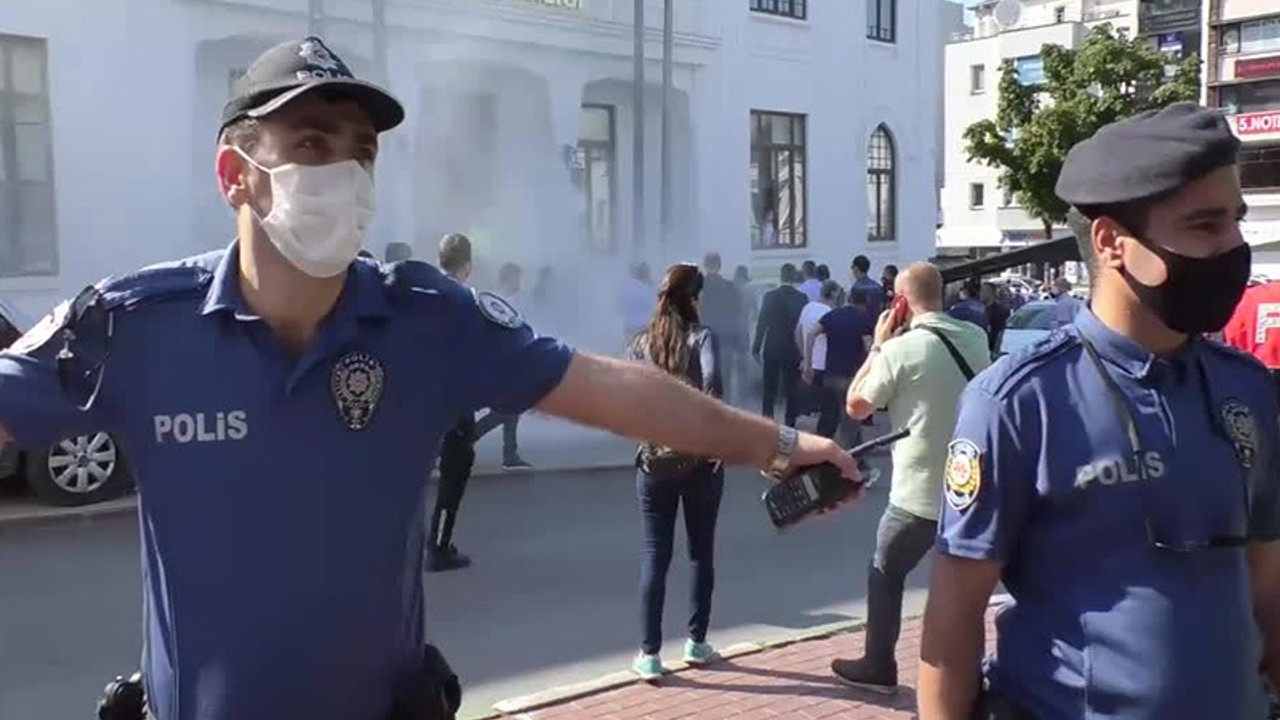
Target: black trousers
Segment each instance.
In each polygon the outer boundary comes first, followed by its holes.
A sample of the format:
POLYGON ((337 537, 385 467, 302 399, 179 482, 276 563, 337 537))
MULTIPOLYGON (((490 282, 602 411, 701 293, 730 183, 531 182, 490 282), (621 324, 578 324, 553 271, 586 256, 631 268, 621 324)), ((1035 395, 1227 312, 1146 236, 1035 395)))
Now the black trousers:
POLYGON ((439 474, 435 508, 432 521, 431 547, 437 548, 446 547, 450 544, 457 514, 473 469, 475 459, 474 442, 476 425, 474 415, 468 414, 460 418, 457 424, 444 435, 440 449, 439 474))
POLYGON ((776 401, 780 389, 785 402, 785 424, 794 427, 799 411, 799 358, 791 355, 776 355, 764 354, 763 362, 762 413, 768 417, 774 417, 776 401))

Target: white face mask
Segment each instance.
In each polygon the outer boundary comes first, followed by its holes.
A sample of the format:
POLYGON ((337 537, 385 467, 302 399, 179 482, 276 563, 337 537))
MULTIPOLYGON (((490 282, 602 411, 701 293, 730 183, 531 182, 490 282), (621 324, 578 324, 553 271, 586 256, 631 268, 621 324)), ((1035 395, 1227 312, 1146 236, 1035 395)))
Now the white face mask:
POLYGON ((364 245, 367 229, 372 222, 375 209, 373 176, 358 161, 349 160, 318 166, 288 164, 272 169, 264 168, 237 149, 247 161, 271 177, 272 209, 264 218, 250 208, 264 232, 281 254, 302 272, 317 278, 333 277, 344 272, 364 245))

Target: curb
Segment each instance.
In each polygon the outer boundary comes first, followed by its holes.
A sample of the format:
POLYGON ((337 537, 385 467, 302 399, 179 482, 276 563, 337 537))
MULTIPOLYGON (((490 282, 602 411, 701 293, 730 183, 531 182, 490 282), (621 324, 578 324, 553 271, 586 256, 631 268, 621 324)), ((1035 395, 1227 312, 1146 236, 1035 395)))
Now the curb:
MULTIPOLYGON (((528 470, 505 471, 500 467, 489 466, 476 468, 472 473, 471 478, 490 477, 509 477, 530 476, 542 474, 579 474, 604 471, 634 469, 634 458, 629 458, 625 460, 605 461, 568 465, 540 465, 528 470)), ((433 470, 428 477, 432 481, 438 480, 439 475, 438 470, 433 470)))
MULTIPOLYGON (((135 512, 137 505, 136 493, 125 497, 81 507, 32 506, 7 515, 0 513, 0 532, 14 528, 27 528, 66 522, 84 521, 135 512)), ((505 471, 498 467, 477 468, 472 474, 472 478, 520 476, 535 476, 539 474, 584 474, 596 472, 631 469, 634 465, 632 460, 619 460, 584 464, 539 466, 531 470, 505 471)), ((434 470, 429 477, 432 482, 438 479, 438 473, 434 470)))
POLYGON ((97 518, 106 517, 135 512, 137 505, 137 495, 130 494, 128 496, 92 505, 76 507, 33 506, 10 515, 0 516, 0 532, 14 528, 28 528, 67 522, 84 522, 97 518))
MULTIPOLYGON (((500 701, 493 705, 494 714, 477 716, 473 720, 495 720, 499 718, 516 716, 540 709, 608 691, 640 682, 634 674, 628 671, 620 671, 590 680, 556 687, 536 693, 500 701)), ((859 618, 817 626, 773 640, 738 643, 719 651, 721 660, 729 660, 781 648, 798 643, 823 639, 860 630, 865 626, 865 620, 859 618)), ((669 665, 669 675, 689 670, 690 666, 682 661, 669 665)))
MULTIPOLYGON (((496 720, 513 717, 525 720, 524 714, 640 682, 632 672, 620 671, 591 680, 560 686, 536 693, 500 701, 493 705, 494 713, 473 715, 469 720, 496 720)), ((739 643, 720 651, 721 659, 727 660, 782 648, 799 643, 825 639, 838 635, 861 631, 865 626, 866 620, 858 618, 813 627, 775 640, 739 643)), ((988 603, 988 609, 997 609, 1013 600, 1006 592, 993 593, 988 603)), ((669 675, 687 670, 690 666, 682 662, 673 664, 669 675)), ((923 617, 923 610, 903 616, 903 623, 923 617)))

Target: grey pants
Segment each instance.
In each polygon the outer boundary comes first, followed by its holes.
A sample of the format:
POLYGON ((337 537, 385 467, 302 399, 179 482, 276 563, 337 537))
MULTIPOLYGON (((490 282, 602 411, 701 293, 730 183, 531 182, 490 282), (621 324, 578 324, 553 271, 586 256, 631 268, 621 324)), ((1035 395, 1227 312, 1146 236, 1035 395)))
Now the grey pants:
POLYGON ((895 649, 900 635, 902 608, 906 576, 917 566, 934 544, 938 523, 914 515, 893 505, 888 505, 878 525, 875 553, 868 577, 868 608, 865 632, 866 644, 866 659, 869 665, 879 670, 896 670, 895 649))

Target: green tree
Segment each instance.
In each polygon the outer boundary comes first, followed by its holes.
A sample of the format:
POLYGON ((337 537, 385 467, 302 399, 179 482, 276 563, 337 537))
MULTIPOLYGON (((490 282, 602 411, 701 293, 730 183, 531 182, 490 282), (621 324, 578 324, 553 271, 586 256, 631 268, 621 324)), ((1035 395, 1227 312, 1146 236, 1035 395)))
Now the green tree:
POLYGON ((1051 238, 1053 225, 1065 222, 1067 207, 1053 191, 1068 149, 1105 125, 1141 111, 1199 97, 1200 58, 1192 56, 1178 63, 1175 72, 1166 78, 1169 58, 1152 47, 1149 39, 1132 39, 1114 32, 1110 25, 1101 25, 1076 50, 1050 44, 1042 47, 1044 82, 1034 85, 1021 83, 1013 61, 1002 64, 996 117, 973 124, 963 134, 969 161, 1001 169, 1000 185, 1014 196, 1025 211, 1042 222, 1046 238, 1051 238))

